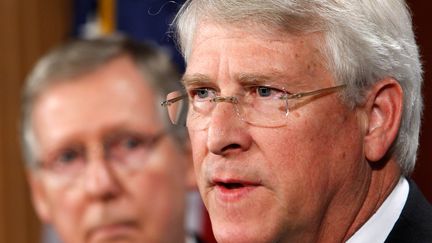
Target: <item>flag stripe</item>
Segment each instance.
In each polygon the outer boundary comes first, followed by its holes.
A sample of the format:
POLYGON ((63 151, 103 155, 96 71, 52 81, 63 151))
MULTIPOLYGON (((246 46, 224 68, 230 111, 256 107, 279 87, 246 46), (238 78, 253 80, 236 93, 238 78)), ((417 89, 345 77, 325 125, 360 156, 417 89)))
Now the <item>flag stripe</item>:
POLYGON ((110 34, 114 32, 116 28, 116 13, 116 4, 115 0, 99 0, 99 6, 98 10, 99 12, 100 22, 102 34, 110 34))

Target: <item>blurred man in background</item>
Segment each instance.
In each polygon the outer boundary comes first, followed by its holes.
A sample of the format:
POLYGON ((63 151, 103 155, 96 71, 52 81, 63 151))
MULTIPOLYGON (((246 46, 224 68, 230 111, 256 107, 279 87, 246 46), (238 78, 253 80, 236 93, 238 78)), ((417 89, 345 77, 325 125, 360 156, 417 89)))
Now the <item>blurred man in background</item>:
POLYGON ((168 91, 178 88, 178 74, 165 54, 153 46, 133 42, 121 37, 108 37, 91 40, 73 41, 55 49, 41 59, 28 77, 23 95, 22 112, 22 131, 23 149, 27 164, 28 176, 35 209, 42 221, 52 225, 64 243, 93 242, 198 242, 184 230, 186 192, 195 185, 191 167, 189 144, 185 129, 171 126, 158 104, 168 91))
POLYGON ((409 177, 414 168, 421 120, 422 104, 421 92, 422 69, 412 27, 410 14, 404 0, 372 0, 350 1, 322 0, 299 1, 289 0, 191 0, 186 2, 176 19, 179 41, 188 66, 182 80, 187 94, 176 92, 169 94, 165 104, 175 124, 181 101, 190 104, 186 121, 191 140, 195 171, 201 195, 210 215, 214 234, 218 242, 422 242, 432 242, 432 207, 409 177))

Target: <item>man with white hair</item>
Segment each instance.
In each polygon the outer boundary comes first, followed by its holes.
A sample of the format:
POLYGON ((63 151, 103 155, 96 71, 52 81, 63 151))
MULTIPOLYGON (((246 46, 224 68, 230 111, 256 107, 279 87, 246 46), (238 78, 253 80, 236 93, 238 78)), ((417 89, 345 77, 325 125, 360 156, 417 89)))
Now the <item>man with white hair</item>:
POLYGON ((187 63, 187 68, 182 80, 185 90, 170 93, 163 105, 167 107, 172 121, 177 124, 183 102, 189 104, 186 123, 191 138, 195 171, 201 195, 209 212, 215 237, 221 242, 432 242, 432 208, 409 177, 415 164, 422 108, 421 88, 422 69, 408 8, 404 0, 361 0, 357 1, 317 0, 304 1, 284 0, 191 0, 186 2, 176 19, 178 39, 187 63))

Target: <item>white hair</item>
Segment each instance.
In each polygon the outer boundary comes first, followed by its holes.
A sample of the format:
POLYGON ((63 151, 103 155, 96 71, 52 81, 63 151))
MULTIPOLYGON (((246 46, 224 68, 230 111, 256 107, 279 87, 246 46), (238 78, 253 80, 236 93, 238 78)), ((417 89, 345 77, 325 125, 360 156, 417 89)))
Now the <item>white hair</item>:
POLYGON ((398 135, 389 153, 396 157, 403 173, 408 176, 414 168, 415 164, 423 103, 421 95, 422 71, 418 50, 413 32, 410 12, 404 0, 357 0, 353 1, 335 0, 188 0, 178 14, 175 20, 177 38, 186 61, 191 53, 192 43, 196 29, 199 23, 206 21, 237 26, 247 29, 254 26, 263 26, 263 30, 284 31, 291 33, 304 33, 319 32, 323 34, 322 53, 326 58, 328 68, 332 72, 338 83, 343 83, 347 85, 344 96, 346 101, 353 107, 363 102, 365 91, 375 83, 384 78, 391 77, 397 80, 402 87, 404 94, 402 120, 398 135))

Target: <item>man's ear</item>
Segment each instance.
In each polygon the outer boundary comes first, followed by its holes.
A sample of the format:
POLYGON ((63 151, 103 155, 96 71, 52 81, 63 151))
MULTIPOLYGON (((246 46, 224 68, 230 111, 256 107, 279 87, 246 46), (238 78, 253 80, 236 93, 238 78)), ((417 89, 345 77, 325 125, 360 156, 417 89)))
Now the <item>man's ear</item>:
POLYGON ((186 164, 186 185, 189 191, 190 190, 196 190, 197 188, 196 176, 195 176, 193 160, 191 144, 189 138, 185 142, 183 147, 183 151, 186 164))
POLYGON ((27 170, 27 177, 29 184, 31 192, 31 196, 32 202, 36 212, 41 220, 45 223, 50 223, 51 219, 49 211, 49 205, 43 182, 41 178, 40 179, 40 175, 36 174, 38 172, 31 171, 31 169, 30 168, 28 172, 27 170))
POLYGON ((364 141, 365 155, 368 161, 373 162, 379 161, 384 157, 394 141, 397 135, 399 130, 403 107, 403 91, 399 83, 394 78, 387 78, 378 82, 372 87, 367 96, 365 111, 368 119, 364 141))

